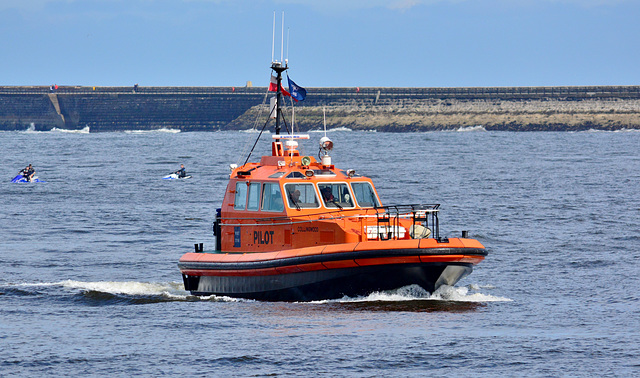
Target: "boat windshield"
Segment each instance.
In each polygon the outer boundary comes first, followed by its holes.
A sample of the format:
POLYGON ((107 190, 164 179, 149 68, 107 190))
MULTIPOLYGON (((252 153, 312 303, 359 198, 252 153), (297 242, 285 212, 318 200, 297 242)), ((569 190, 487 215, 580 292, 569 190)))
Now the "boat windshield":
POLYGON ((288 183, 284 185, 287 196, 287 202, 289 207, 298 209, 301 208, 319 208, 320 204, 313 184, 308 183, 302 184, 297 184, 288 183))
POLYGON ((234 202, 234 209, 237 210, 243 210, 245 209, 247 194, 247 187, 246 182, 237 182, 236 185, 236 190, 234 202))
POLYGON ((260 199, 260 190, 261 184, 258 182, 254 182, 249 185, 248 192, 248 197, 247 210, 251 210, 256 211, 259 209, 260 199))
POLYGON ((262 200, 262 205, 261 210, 266 211, 280 212, 284 210, 284 206, 282 198, 282 194, 278 183, 266 183, 263 185, 262 200))
POLYGON ((321 183, 323 184, 318 184, 325 206, 329 208, 336 208, 336 207, 341 209, 346 207, 350 208, 354 207, 351 195, 349 191, 347 183, 321 183))
POLYGON ((376 195, 370 183, 366 182, 352 182, 351 185, 357 202, 359 206, 364 208, 369 207, 380 207, 380 204, 376 195))

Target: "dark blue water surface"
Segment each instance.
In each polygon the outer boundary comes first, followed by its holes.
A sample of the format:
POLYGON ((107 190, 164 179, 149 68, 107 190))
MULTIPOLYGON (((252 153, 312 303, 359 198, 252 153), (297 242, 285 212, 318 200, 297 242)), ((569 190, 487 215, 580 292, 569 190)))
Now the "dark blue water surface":
MULTIPOLYGON (((456 236, 466 229, 491 252, 467 279, 432 295, 411 287, 364 297, 312 303, 270 303, 211 297, 195 298, 184 291, 176 263, 183 253, 192 251, 194 242, 212 247, 211 220, 221 202, 231 163, 242 163, 257 134, 242 132, 188 133, 155 132, 126 133, 0 132, 1 174, 0 259, 0 376, 179 376, 524 376, 639 376, 640 367, 640 132, 526 133, 490 132, 442 132, 395 134, 341 131, 328 132, 335 143, 334 164, 373 177, 385 205, 404 203, 442 203, 440 218, 442 236, 456 236), (46 183, 13 184, 8 181, 29 162, 46 183), (192 180, 161 180, 184 163, 192 180)), ((319 133, 311 133, 311 140, 303 142, 303 153, 316 156, 319 133)), ((251 160, 270 150, 270 139, 262 137, 251 160)))

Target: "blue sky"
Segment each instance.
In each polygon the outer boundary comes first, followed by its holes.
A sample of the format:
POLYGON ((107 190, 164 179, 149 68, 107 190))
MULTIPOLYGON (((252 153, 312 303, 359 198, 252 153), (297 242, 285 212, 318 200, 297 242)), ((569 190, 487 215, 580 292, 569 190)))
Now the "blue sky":
POLYGON ((0 85, 65 85, 114 86, 139 84, 145 86, 244 86, 248 80, 255 86, 268 86, 272 45, 273 11, 277 16, 276 58, 280 56, 281 12, 285 11, 285 35, 289 31, 289 74, 299 85, 309 87, 433 87, 598 85, 640 85, 640 0, 326 0, 320 1, 276 0, 0 0, 0 85))

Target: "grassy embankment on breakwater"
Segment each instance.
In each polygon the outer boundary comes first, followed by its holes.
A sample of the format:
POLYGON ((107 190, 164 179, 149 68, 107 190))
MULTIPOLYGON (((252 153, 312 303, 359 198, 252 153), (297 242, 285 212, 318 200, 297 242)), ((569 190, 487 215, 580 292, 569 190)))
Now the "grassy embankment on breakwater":
MULTIPOLYGON (((325 108, 330 127, 347 127, 355 130, 362 129, 394 132, 413 131, 446 130, 481 126, 488 130, 525 131, 572 131, 594 129, 603 130, 640 129, 640 100, 592 101, 568 102, 554 101, 528 101, 524 102, 502 101, 480 101, 438 100, 428 104, 391 104, 371 107, 361 106, 333 106, 325 108)), ((295 115, 299 126, 310 129, 322 127, 322 108, 311 107, 298 110, 295 115)))
MULTIPOLYGON (((356 130, 371 130, 395 132, 414 131, 446 130, 481 126, 488 130, 523 131, 573 131, 594 129, 603 130, 640 129, 640 93, 637 87, 614 87, 617 91, 607 87, 564 87, 566 91, 538 88, 504 88, 504 93, 500 93, 498 87, 492 91, 466 93, 452 89, 448 92, 413 96, 394 93, 383 95, 383 90, 378 91, 374 100, 364 97, 356 99, 326 98, 322 101, 312 100, 302 106, 296 104, 296 126, 303 130, 323 128, 323 107, 326 113, 328 127, 345 127, 356 130)), ((233 128, 246 128, 250 118, 255 116, 261 108, 256 107, 227 126, 233 128)))

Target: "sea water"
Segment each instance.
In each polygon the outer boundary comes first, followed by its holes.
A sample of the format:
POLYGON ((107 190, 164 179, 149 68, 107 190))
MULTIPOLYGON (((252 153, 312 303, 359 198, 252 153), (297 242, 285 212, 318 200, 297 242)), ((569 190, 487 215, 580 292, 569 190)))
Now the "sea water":
MULTIPOLYGON (((1 174, 0 257, 0 376, 357 376, 640 376, 640 132, 528 133, 486 132, 478 128, 449 132, 394 134, 340 130, 327 133, 334 142, 333 164, 372 177, 384 204, 441 203, 441 235, 458 237, 464 229, 488 248, 489 256, 458 284, 430 294, 415 286, 361 297, 306 303, 271 303, 212 296, 196 298, 184 291, 176 261, 197 242, 213 249, 212 219, 222 200, 231 164, 243 164, 258 134, 239 132, 179 133, 173 131, 124 133, 0 132, 1 174), (8 181, 30 162, 45 183, 13 184, 8 181), (184 163, 190 180, 162 180, 163 176, 178 169, 184 163)), ((301 141, 302 154, 317 156, 320 132, 312 132, 310 141, 301 141)), ((262 136, 249 160, 254 161, 271 150, 269 134, 262 136)))

